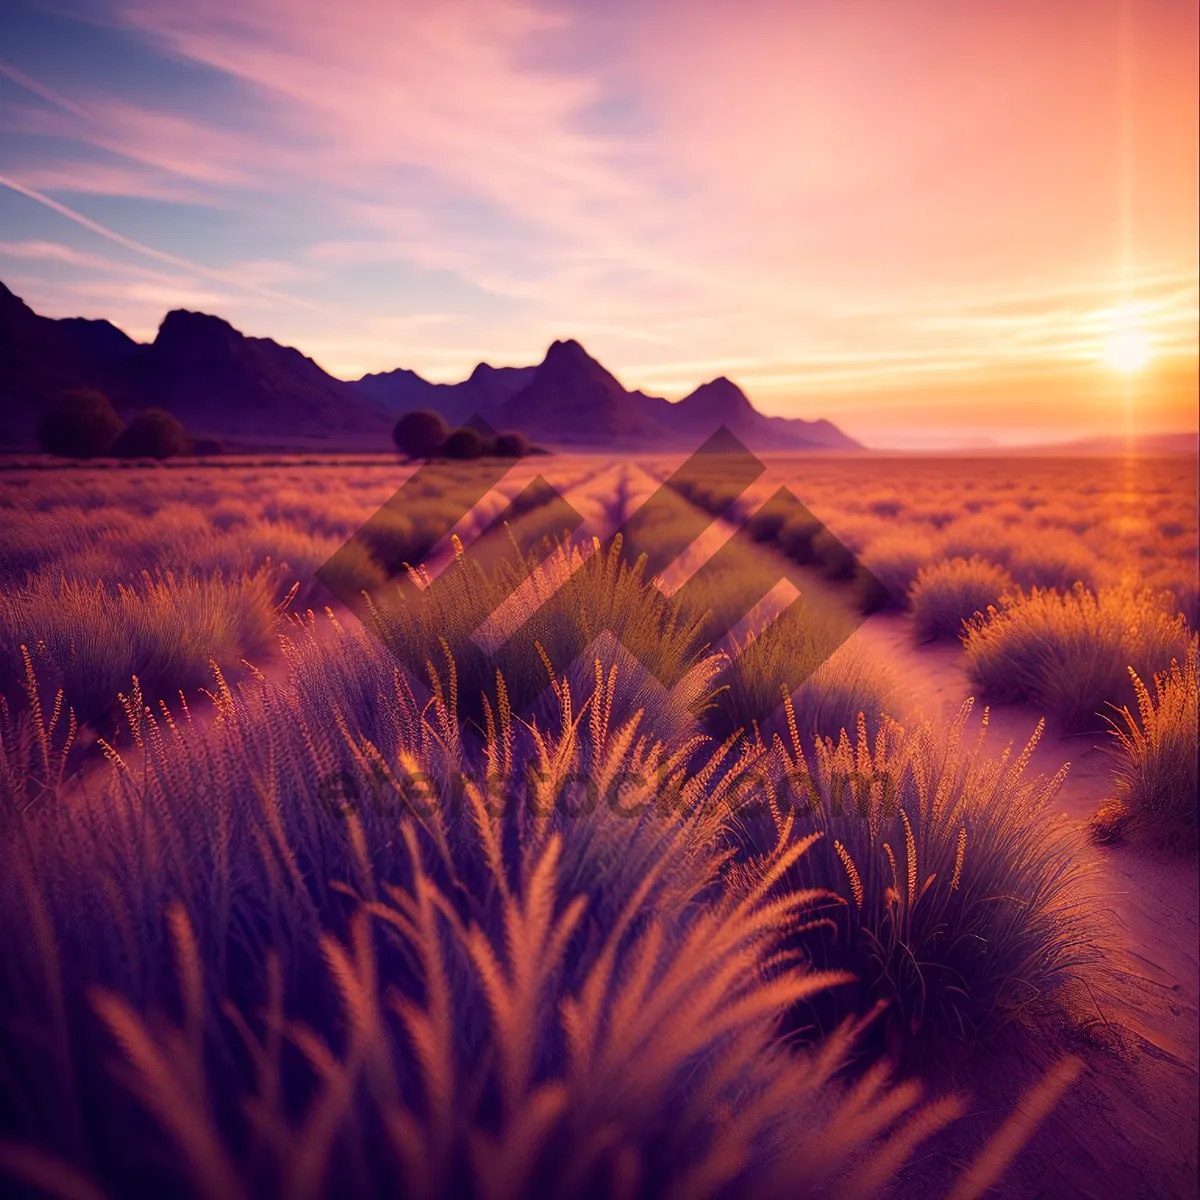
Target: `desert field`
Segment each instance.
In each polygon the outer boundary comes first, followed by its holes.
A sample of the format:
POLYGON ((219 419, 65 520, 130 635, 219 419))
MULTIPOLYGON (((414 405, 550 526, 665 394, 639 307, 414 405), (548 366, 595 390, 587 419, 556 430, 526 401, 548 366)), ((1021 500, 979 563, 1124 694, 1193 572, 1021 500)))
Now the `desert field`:
POLYGON ((545 454, 510 462, 400 463, 393 456, 224 458, 43 468, 33 459, 0 463, 0 823, 0 1009, 4 1014, 0 1166, 41 1196, 374 1194, 391 1179, 413 1196, 1187 1196, 1197 1173, 1197 461, 1192 457, 777 455, 756 464, 718 453, 697 457, 545 454))

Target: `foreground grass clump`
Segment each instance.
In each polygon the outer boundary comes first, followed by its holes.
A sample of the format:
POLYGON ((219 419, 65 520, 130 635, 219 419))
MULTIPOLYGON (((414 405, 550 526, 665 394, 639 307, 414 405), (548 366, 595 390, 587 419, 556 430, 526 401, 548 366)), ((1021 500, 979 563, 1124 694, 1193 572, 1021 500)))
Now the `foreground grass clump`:
POLYGON ((14 1068, 0 1076, 0 1102, 12 1137, 0 1147, 0 1167, 27 1182, 55 1180, 66 1194, 246 1196, 373 1196, 394 1188, 429 1197, 876 1195, 917 1144, 959 1113, 953 1096, 917 1110, 917 1084, 888 1089, 883 1068, 843 1095, 833 1078, 859 1029, 847 1024, 811 1052, 786 1051, 775 1034, 783 1012, 845 977, 782 961, 779 951, 816 896, 780 886, 808 848, 781 840, 744 888, 722 885, 729 788, 739 762, 723 746, 699 775, 680 770, 693 741, 661 743, 639 721, 609 725, 611 677, 602 677, 578 712, 566 679, 557 680, 561 708, 554 726, 525 726, 513 719, 498 691, 491 733, 473 761, 445 699, 452 689, 444 676, 431 703, 417 697, 378 646, 349 634, 308 628, 289 641, 286 685, 256 677, 234 692, 218 678, 213 722, 157 721, 135 693, 127 705, 140 762, 114 758, 113 776, 99 792, 44 796, 16 837, 5 838, 0 886, 0 1011, 28 1036, 8 1041, 14 1068), (625 782, 619 804, 583 812, 561 801, 580 774, 625 782), (516 781, 536 767, 536 806, 476 785, 483 767, 516 781), (659 773, 678 782, 679 805, 660 810, 638 780, 659 773), (374 695, 365 723, 356 717, 365 696, 374 695))
POLYGON ((1069 592, 1035 590, 1007 594, 998 607, 969 621, 964 644, 972 676, 988 699, 1002 703, 1029 701, 1057 718, 1067 731, 1095 727, 1108 706, 1135 702, 1128 667, 1145 679, 1185 654, 1190 639, 1184 618, 1174 612, 1170 595, 1125 587, 1106 588, 1094 594, 1078 584, 1069 592))
POLYGON ((784 619, 747 641, 718 678, 720 688, 705 716, 705 727, 719 738, 741 729, 749 736, 769 743, 774 734, 786 732, 788 719, 781 695, 790 695, 791 718, 807 741, 813 736, 838 738, 843 731, 855 729, 859 713, 864 713, 873 725, 885 717, 904 722, 915 714, 916 702, 911 689, 904 686, 896 669, 883 657, 846 637, 845 629, 806 620, 792 621, 784 619))
POLYGON ((0 691, 10 693, 26 678, 25 657, 27 652, 42 683, 63 691, 81 721, 94 722, 114 707, 118 693, 128 691, 133 675, 139 677, 144 694, 153 700, 170 697, 210 680, 213 659, 235 666, 244 658, 256 656, 270 644, 277 626, 275 588, 272 572, 266 569, 227 578, 219 572, 200 576, 144 573, 138 583, 109 585, 42 576, 0 591, 0 691))
POLYGON ((805 843, 816 834, 820 839, 790 869, 789 887, 821 890, 841 898, 793 936, 795 947, 821 969, 847 972, 857 982, 807 1002, 797 1021, 827 1027, 877 1001, 888 1002, 879 1024, 886 1046, 908 1066, 927 1067, 996 1034, 1012 1020, 1030 1021, 1051 1002, 1056 991, 1096 957, 1082 889, 1085 879, 1074 861, 1079 838, 1051 814, 1050 805, 1065 775, 1029 778, 1025 772, 1042 726, 1017 757, 986 752, 986 717, 974 737, 968 735, 969 702, 945 736, 925 725, 909 733, 892 722, 882 722, 872 744, 861 718, 855 736, 816 740, 807 756, 794 725, 789 746, 779 740, 760 769, 778 781, 771 804, 742 823, 740 850, 747 882, 763 869, 752 859, 755 849, 768 853, 777 842, 805 843))
POLYGON ((1000 602, 1002 597, 1013 587, 1012 579, 1004 568, 974 555, 967 560, 959 557, 934 563, 919 570, 909 594, 916 634, 922 640, 962 636, 967 621, 1000 602))
POLYGON ((1137 699, 1136 715, 1127 707, 1120 710, 1120 722, 1111 722, 1119 753, 1115 801, 1098 812, 1093 829, 1102 840, 1114 840, 1128 833, 1185 852, 1194 852, 1197 844, 1198 770, 1198 681, 1197 662, 1200 640, 1194 636, 1182 664, 1174 661, 1169 669, 1153 676, 1153 692, 1134 671, 1130 672, 1137 699))
POLYGON ((542 536, 535 521, 531 537, 522 539, 511 526, 475 544, 468 555, 456 541, 454 561, 424 590, 395 583, 369 594, 361 616, 374 637, 418 677, 427 674, 427 663, 441 663, 449 652, 454 657, 459 717, 481 724, 484 716, 479 700, 502 671, 514 710, 547 716, 559 703, 548 678, 546 663, 562 664, 576 692, 592 684, 592 663, 598 659, 604 674, 620 667, 624 682, 611 717, 621 722, 641 710, 659 736, 695 727, 696 717, 708 707, 723 659, 702 653, 702 621, 645 579, 645 556, 630 562, 619 537, 604 551, 597 540, 584 547, 542 536))

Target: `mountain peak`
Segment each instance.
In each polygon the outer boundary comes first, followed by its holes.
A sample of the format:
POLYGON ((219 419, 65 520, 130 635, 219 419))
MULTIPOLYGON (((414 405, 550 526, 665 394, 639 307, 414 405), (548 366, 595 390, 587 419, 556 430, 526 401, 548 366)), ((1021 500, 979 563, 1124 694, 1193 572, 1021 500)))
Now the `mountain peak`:
POLYGON ((224 319, 214 315, 186 309, 177 309, 168 311, 160 325, 160 332, 165 329, 196 328, 220 329, 231 332, 236 332, 231 324, 224 319))
POLYGON ((701 385, 679 402, 679 408, 696 417, 703 417, 715 423, 737 422, 750 414, 757 414, 748 398, 739 386, 723 375, 701 385))
POLYGON ((574 339, 554 340, 548 348, 543 363, 578 363, 585 362, 594 363, 598 361, 591 357, 580 343, 574 339))
POLYGON ((217 345, 229 346, 245 338, 230 323, 214 315, 182 309, 168 311, 161 323, 154 344, 159 350, 197 344, 211 347, 217 345))

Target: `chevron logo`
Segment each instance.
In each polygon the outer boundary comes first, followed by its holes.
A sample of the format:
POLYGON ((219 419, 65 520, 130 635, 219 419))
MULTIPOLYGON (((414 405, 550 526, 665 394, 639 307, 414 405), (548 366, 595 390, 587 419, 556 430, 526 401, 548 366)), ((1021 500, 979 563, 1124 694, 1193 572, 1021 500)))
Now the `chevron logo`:
MULTIPOLYGON (((772 553, 761 544, 774 529, 805 530, 808 544, 819 539, 841 566, 841 574, 863 579, 868 573, 788 488, 779 488, 748 520, 738 522, 738 501, 767 468, 728 429, 719 427, 594 551, 630 565, 640 562, 644 580, 657 580, 715 526, 734 530, 672 595, 684 610, 704 614, 698 629, 700 643, 728 651, 730 678, 759 680, 771 638, 790 637, 789 644, 808 647, 802 659, 788 664, 787 687, 794 692, 866 619, 846 591, 796 553, 772 553), (738 627, 781 589, 791 598, 757 637, 737 638, 738 627), (703 506, 692 499, 719 478, 722 498, 703 506)), ((421 499, 436 496, 449 501, 440 521, 410 555, 424 560, 521 460, 488 458, 464 471, 461 463, 436 460, 424 463, 317 572, 318 579, 350 610, 363 617, 373 603, 366 594, 379 581, 374 566, 389 529, 404 523, 406 512, 421 499)), ((560 492, 539 474, 473 539, 466 553, 494 583, 488 597, 493 615, 515 594, 523 581, 519 573, 499 570, 519 553, 530 568, 544 563, 556 547, 547 532, 569 537, 583 529, 584 519, 560 492), (538 518, 529 532, 517 518, 536 511, 538 518)), ((561 669, 584 655, 599 636, 610 633, 666 689, 674 688, 686 670, 677 657, 658 654, 656 645, 634 638, 617 623, 593 619, 588 581, 578 568, 539 604, 537 627, 561 615, 555 667, 561 669)), ((470 670, 502 673, 514 713, 526 712, 545 688, 545 676, 527 668, 541 654, 533 619, 528 617, 518 626, 485 636, 482 622, 465 635, 448 624, 438 635, 455 662, 470 670)), ((421 562, 384 561, 402 603, 424 588, 428 602, 451 602, 448 575, 424 576, 421 562)), ((389 638, 388 649, 416 679, 423 677, 427 661, 441 661, 442 647, 389 638)), ((742 711, 742 725, 764 727, 783 703, 777 687, 761 711, 742 711)), ((470 424, 486 433, 488 424, 476 416, 470 424)))

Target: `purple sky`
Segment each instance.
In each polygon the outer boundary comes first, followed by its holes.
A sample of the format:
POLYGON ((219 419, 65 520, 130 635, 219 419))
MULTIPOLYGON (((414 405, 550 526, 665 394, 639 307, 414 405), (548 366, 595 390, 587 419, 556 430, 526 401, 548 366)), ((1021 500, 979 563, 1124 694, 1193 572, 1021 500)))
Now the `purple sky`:
POLYGON ((339 376, 409 365, 436 379, 462 378, 477 361, 536 362, 552 337, 576 336, 629 385, 676 397, 719 373, 735 377, 766 412, 831 417, 872 445, 1035 440, 1111 432, 1120 420, 1150 431, 1195 426, 1197 341, 1197 18, 1194 3, 1106 0, 1027 3, 806 2, 406 3, 124 0, 38 5, 19 0, 1 16, 0 278, 45 314, 106 316, 145 339, 172 306, 218 312, 246 331, 296 345, 339 376))

